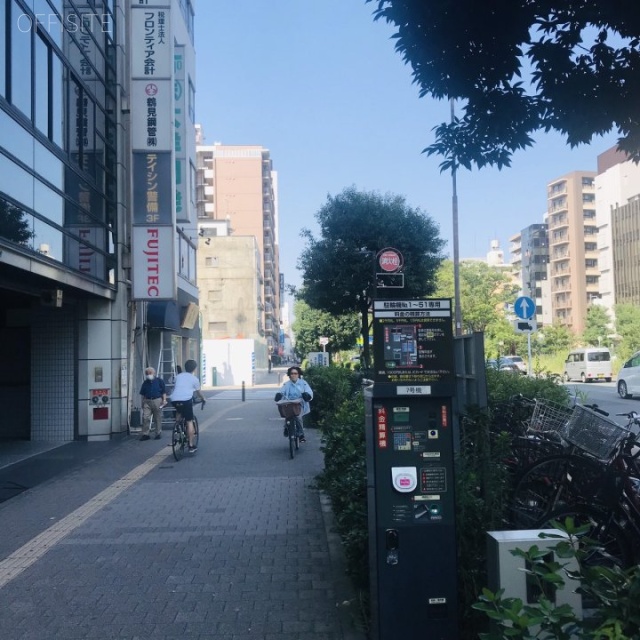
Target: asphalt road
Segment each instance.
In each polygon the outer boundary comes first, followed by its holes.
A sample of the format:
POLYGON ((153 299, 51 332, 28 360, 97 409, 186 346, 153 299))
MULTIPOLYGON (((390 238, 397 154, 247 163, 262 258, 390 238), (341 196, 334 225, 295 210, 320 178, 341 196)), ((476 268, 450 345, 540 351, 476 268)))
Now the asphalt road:
MULTIPOLYGON (((616 381, 610 382, 603 382, 581 383, 571 382, 564 385, 577 400, 581 404, 596 404, 602 409, 606 411, 615 419, 615 414, 627 413, 633 410, 640 414, 640 399, 635 398, 623 400, 618 394, 616 388, 616 381)), ((618 422, 624 423, 624 419, 617 419, 618 422)))

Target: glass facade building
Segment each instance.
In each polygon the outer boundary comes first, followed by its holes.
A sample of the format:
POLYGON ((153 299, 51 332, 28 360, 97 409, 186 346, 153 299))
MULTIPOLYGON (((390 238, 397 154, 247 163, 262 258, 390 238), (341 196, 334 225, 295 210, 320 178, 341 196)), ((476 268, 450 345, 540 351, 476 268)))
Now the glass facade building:
POLYGON ((116 18, 113 1, 87 0, 76 2, 57 0, 0 0, 0 238, 17 251, 111 288, 115 286, 115 248, 117 241, 117 143, 115 113, 116 97, 116 18))

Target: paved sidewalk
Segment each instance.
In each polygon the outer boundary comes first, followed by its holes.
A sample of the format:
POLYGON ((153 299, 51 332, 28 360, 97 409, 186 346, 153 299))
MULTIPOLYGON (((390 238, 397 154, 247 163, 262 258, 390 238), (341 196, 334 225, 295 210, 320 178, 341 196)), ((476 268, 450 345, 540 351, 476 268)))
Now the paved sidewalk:
POLYGON ((288 449, 272 399, 256 397, 244 401, 220 395, 212 398, 199 417, 202 426, 198 453, 177 463, 172 457, 167 430, 162 441, 126 438, 107 453, 28 490, 0 505, 0 638, 8 640, 187 638, 226 640, 361 640, 364 636, 354 628, 351 610, 358 606, 343 604, 352 597, 331 528, 329 511, 313 481, 323 464, 318 432, 308 429, 307 442, 294 460, 289 460, 288 449))

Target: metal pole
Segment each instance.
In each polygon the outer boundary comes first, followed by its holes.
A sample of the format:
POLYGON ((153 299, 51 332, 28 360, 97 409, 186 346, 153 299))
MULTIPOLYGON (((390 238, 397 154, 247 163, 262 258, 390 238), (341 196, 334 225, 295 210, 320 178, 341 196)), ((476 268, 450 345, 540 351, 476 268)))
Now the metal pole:
POLYGON ((531 339, 531 334, 530 330, 527 334, 528 360, 528 365, 527 367, 528 371, 528 375, 530 378, 532 371, 532 360, 531 339))
POLYGON ((241 399, 244 403, 245 399, 245 382, 243 379, 242 383, 241 394, 241 399))
MULTIPOLYGON (((462 333, 462 321, 460 297, 459 247, 458 222, 458 204, 457 191, 456 168, 456 160, 454 155, 451 172, 452 172, 452 208, 453 230, 453 256, 454 278, 454 311, 455 335, 459 337, 462 333)), ((450 99, 451 115, 451 123, 453 124, 455 119, 454 110, 454 100, 450 99)))

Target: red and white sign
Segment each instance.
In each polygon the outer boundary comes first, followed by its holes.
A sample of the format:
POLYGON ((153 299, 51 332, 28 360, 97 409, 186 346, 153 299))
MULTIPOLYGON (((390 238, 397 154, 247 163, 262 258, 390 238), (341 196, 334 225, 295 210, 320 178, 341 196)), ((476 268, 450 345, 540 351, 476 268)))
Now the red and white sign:
POLYGON ((385 407, 381 407, 376 410, 377 431, 378 447, 381 449, 386 449, 388 444, 387 417, 387 413, 385 407))
POLYGON ((173 227, 165 226, 135 225, 132 230, 133 284, 133 298, 139 300, 176 299, 176 274, 174 266, 174 234, 173 227))
POLYGON ((386 248, 378 253, 378 265, 383 271, 391 273, 399 271, 403 265, 403 258, 400 252, 392 248, 386 248))

